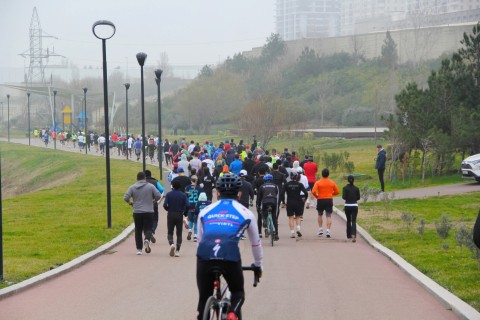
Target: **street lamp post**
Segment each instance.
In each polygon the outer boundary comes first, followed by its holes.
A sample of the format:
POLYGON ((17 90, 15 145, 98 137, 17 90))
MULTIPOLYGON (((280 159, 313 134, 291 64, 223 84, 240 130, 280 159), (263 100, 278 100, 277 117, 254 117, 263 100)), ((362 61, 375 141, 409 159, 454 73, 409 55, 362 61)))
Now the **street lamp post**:
POLYGON ((97 38, 102 40, 103 73, 104 104, 104 114, 106 146, 105 156, 106 160, 106 177, 107 199, 107 220, 108 228, 111 228, 111 196, 110 173, 110 163, 109 140, 109 135, 108 108, 108 96, 107 73, 106 48, 106 40, 112 38, 116 30, 115 26, 112 22, 105 20, 101 20, 94 23, 92 27, 92 32, 97 38))
POLYGON ((128 122, 128 91, 130 87, 130 85, 129 83, 125 83, 124 85, 126 90, 126 133, 127 141, 126 139, 127 146, 126 159, 128 160, 129 153, 128 146, 129 133, 128 122))
POLYGON ((57 92, 55 89, 53 92, 54 96, 53 107, 53 125, 55 133, 54 146, 55 151, 56 149, 56 136, 57 138, 56 131, 56 98, 57 92))
POLYGON ((146 157, 145 148, 147 144, 146 145, 145 128, 145 115, 144 94, 144 82, 143 69, 145 61, 147 57, 147 53, 139 52, 141 53, 137 53, 136 57, 139 64, 141 68, 141 108, 142 130, 142 150, 143 170, 145 173, 146 167, 146 157))
POLYGON ((11 95, 7 94, 7 130, 8 142, 10 142, 10 125, 9 108, 9 104, 10 96, 11 95))
POLYGON ((28 133, 29 147, 31 144, 31 135, 30 130, 31 132, 30 123, 30 94, 31 93, 27 92, 27 100, 28 116, 28 133))
POLYGON ((85 137, 84 135, 85 143, 85 154, 87 154, 87 150, 89 146, 87 144, 87 134, 88 136, 87 127, 87 109, 86 94, 88 89, 87 88, 83 88, 84 94, 84 127, 85 137))
POLYGON ((163 70, 159 69, 154 70, 156 78, 155 79, 157 86, 158 111, 158 133, 159 131, 158 137, 159 141, 158 146, 159 150, 158 151, 159 155, 158 159, 159 163, 159 171, 160 175, 159 179, 163 181, 163 174, 162 163, 164 154, 163 152, 162 141, 162 137, 161 132, 162 134, 161 121, 161 94, 160 89, 161 77, 163 70))

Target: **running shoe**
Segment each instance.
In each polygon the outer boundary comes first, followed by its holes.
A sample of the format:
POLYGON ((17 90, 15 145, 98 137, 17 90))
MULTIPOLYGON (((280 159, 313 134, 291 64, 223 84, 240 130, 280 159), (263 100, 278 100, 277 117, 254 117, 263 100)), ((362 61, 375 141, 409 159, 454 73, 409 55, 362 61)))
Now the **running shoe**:
POLYGON ((332 237, 331 236, 330 230, 327 229, 326 233, 326 237, 328 238, 332 237))
POLYGON ((194 237, 193 241, 196 242, 197 242, 197 236, 195 234, 194 237))
POLYGON ((192 231, 193 230, 189 229, 187 237, 187 240, 191 240, 192 232, 192 231))
POLYGON ((323 230, 324 229, 320 228, 317 234, 318 236, 322 236, 323 234, 323 230))
POLYGON ((263 238, 262 234, 260 232, 259 234, 259 238, 263 238))
POLYGON ((265 238, 268 238, 269 236, 268 231, 269 230, 265 229, 265 238))
POLYGON ((150 240, 152 243, 156 243, 156 239, 152 233, 150 240))
POLYGON ((353 236, 352 241, 353 242, 355 243, 356 242, 356 238, 357 237, 353 236))
POLYGON ((172 257, 174 256, 175 249, 175 245, 173 244, 171 244, 170 249, 169 255, 172 257))
POLYGON ((295 235, 292 231, 290 238, 295 238, 295 235))
POLYGON ((297 230, 296 232, 298 237, 302 237, 302 234, 300 230, 297 230))
POLYGON ((142 255, 142 250, 141 249, 137 249, 137 253, 136 254, 138 255, 142 255))
POLYGON ((150 241, 147 239, 145 239, 144 242, 145 251, 146 253, 150 253, 151 251, 150 245, 150 241))
POLYGON ((180 255, 179 250, 175 250, 174 255, 176 257, 180 257, 180 255))
POLYGON ((278 234, 275 234, 274 239, 274 241, 279 241, 279 237, 278 234))

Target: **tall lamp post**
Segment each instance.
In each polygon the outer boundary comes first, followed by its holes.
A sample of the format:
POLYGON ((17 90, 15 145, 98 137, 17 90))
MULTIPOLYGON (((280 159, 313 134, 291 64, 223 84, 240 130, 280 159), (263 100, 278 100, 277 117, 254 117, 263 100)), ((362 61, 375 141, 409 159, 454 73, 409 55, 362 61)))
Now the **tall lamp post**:
POLYGON ((27 100, 28 116, 28 133, 29 147, 31 144, 31 135, 30 130, 31 132, 30 123, 30 94, 31 93, 27 92, 27 100))
MULTIPOLYGON (((57 90, 54 90, 53 92, 54 96, 53 107, 53 125, 55 134, 57 130, 56 125, 56 100, 57 90)), ((55 135, 54 144, 54 148, 56 151, 56 136, 57 138, 56 134, 55 135)))
MULTIPOLYGON (((84 135, 85 141, 85 154, 87 154, 87 150, 89 146, 87 144, 87 134, 88 136, 87 127, 87 109, 86 94, 88 89, 87 88, 83 88, 84 96, 84 125, 85 137, 84 135)), ((89 140, 88 142, 90 142, 89 140)))
POLYGON ((106 177, 107 199, 107 220, 108 228, 111 228, 111 196, 110 173, 110 155, 108 141, 109 143, 109 138, 108 105, 108 96, 107 73, 106 48, 106 40, 112 38, 116 31, 115 25, 111 22, 106 20, 99 20, 93 24, 92 29, 93 34, 98 38, 102 40, 103 72, 104 105, 104 114, 106 146, 105 159, 106 157, 106 177))
MULTIPOLYGON (((128 91, 130 87, 130 85, 129 83, 125 83, 124 85, 126 90, 126 131, 127 140, 126 142, 128 146, 129 133, 128 122, 128 91)), ((126 158, 128 161, 129 152, 128 148, 127 146, 126 158)))
POLYGON ((163 180, 163 171, 162 166, 163 158, 164 154, 162 144, 162 137, 161 132, 162 134, 161 121, 161 95, 160 90, 161 76, 163 72, 161 69, 157 69, 155 71, 154 70, 156 78, 155 79, 157 86, 158 111, 158 129, 159 135, 158 133, 159 144, 158 148, 159 158, 158 156, 159 166, 160 180, 163 180))
POLYGON ((9 104, 10 96, 11 95, 7 94, 7 130, 8 142, 10 142, 10 126, 9 109, 9 104))
POLYGON ((136 57, 139 64, 141 68, 141 108, 142 130, 142 151, 143 169, 144 173, 146 169, 146 152, 145 148, 147 144, 146 145, 145 128, 145 115, 144 94, 144 82, 143 69, 145 61, 147 57, 147 53, 139 52, 141 53, 137 53, 136 57))

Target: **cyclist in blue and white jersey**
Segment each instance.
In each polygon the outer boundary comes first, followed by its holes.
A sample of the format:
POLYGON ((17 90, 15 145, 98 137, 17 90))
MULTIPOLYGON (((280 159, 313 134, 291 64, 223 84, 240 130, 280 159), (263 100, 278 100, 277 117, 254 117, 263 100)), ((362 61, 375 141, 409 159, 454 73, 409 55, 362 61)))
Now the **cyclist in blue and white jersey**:
POLYGON ((239 242, 244 232, 248 232, 248 237, 251 243, 254 261, 254 265, 261 268, 263 261, 263 251, 254 214, 236 200, 238 192, 242 186, 242 182, 238 176, 227 173, 218 179, 216 185, 218 201, 208 206, 200 212, 198 219, 198 236, 197 263, 197 284, 199 292, 198 310, 198 319, 202 319, 205 303, 213 291, 214 274, 211 268, 218 267, 222 269, 222 273, 229 287, 231 294, 231 304, 227 319, 235 319, 239 316, 242 305, 245 299, 244 282, 239 242))

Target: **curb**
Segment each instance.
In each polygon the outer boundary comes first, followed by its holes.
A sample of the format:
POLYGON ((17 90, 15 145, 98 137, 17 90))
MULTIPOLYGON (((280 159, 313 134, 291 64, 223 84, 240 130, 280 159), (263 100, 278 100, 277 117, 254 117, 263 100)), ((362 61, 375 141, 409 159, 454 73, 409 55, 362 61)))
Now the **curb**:
MULTIPOLYGON (((365 230, 357 224, 357 231, 367 243, 379 252, 388 258, 408 275, 423 287, 461 319, 468 320, 480 320, 480 313, 468 304, 444 288, 421 272, 397 254, 379 243, 365 230)), ((345 213, 334 206, 333 210, 339 217, 346 221, 345 213)))
POLYGON ((72 260, 56 268, 33 277, 16 284, 0 290, 0 300, 8 297, 51 279, 77 268, 100 255, 105 253, 108 250, 114 247, 126 239, 134 230, 134 224, 132 223, 115 238, 94 250, 72 260))

